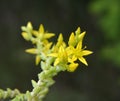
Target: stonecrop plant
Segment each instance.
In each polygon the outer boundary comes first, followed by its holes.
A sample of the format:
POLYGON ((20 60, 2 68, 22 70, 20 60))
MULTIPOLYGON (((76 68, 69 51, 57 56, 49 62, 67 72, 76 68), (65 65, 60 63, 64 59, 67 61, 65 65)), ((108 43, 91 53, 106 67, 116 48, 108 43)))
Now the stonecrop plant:
POLYGON ((65 43, 64 40, 62 33, 59 34, 58 38, 56 43, 51 42, 48 40, 56 34, 52 33, 46 32, 42 24, 40 26, 38 30, 34 30, 32 25, 31 22, 28 22, 27 26, 23 26, 21 27, 23 32, 22 33, 23 38, 27 41, 29 41, 33 44, 33 48, 28 49, 24 50, 28 53, 36 55, 35 56, 35 63, 36 65, 40 65, 40 67, 42 70, 38 75, 38 81, 32 80, 31 80, 33 88, 32 91, 29 91, 29 90, 24 93, 21 93, 18 89, 12 90, 9 88, 6 90, 4 90, 0 89, 0 99, 10 99, 10 101, 43 101, 44 96, 45 97, 49 90, 49 87, 54 84, 55 81, 53 79, 54 76, 63 71, 74 72, 77 68, 79 65, 78 60, 87 66, 88 66, 88 64, 85 58, 85 56, 89 55, 93 53, 93 52, 85 49, 87 48, 82 46, 83 39, 86 33, 87 32, 81 32, 81 30, 79 26, 76 31, 71 33, 70 37, 69 38, 68 43, 65 43))

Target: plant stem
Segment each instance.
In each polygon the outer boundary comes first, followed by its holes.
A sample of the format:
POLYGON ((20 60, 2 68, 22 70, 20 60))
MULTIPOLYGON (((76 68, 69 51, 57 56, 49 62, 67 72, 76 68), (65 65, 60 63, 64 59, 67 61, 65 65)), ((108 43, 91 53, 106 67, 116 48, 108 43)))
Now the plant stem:
POLYGON ((7 89, 6 91, 5 91, 1 89, 0 90, 0 99, 13 98, 17 95, 20 94, 19 90, 17 89, 12 90, 8 88, 7 89))

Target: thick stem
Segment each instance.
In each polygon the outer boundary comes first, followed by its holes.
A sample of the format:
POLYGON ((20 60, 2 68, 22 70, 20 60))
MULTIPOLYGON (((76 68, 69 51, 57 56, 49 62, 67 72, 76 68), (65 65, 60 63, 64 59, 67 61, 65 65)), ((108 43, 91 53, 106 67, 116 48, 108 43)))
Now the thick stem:
POLYGON ((43 101, 41 100, 45 97, 49 90, 49 87, 54 84, 54 82, 53 77, 57 74, 53 66, 52 68, 51 68, 47 70, 42 71, 38 76, 39 78, 38 82, 36 83, 34 88, 31 93, 31 101, 43 101))

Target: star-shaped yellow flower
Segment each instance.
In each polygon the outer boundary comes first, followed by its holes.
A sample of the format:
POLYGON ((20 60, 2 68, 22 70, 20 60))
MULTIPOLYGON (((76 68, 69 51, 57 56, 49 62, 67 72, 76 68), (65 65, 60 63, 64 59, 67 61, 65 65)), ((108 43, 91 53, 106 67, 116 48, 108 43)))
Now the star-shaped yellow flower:
POLYGON ((68 61, 68 58, 67 53, 63 46, 60 46, 58 52, 56 53, 52 53, 47 56, 57 57, 56 58, 54 63, 54 67, 55 66, 60 63, 65 63, 65 65, 68 61))
POLYGON ((40 39, 41 40, 49 39, 50 38, 54 36, 56 34, 52 33, 45 32, 44 28, 45 27, 41 24, 38 31, 34 30, 32 34, 36 37, 40 39))
POLYGON ((92 54, 92 51, 82 49, 82 45, 83 39, 85 35, 85 32, 80 33, 80 28, 79 26, 75 33, 77 35, 73 35, 75 34, 73 33, 72 32, 69 38, 68 45, 69 45, 66 50, 67 50, 68 55, 70 59, 67 59, 72 61, 70 62, 74 61, 73 62, 77 60, 78 59, 83 63, 86 65, 88 65, 86 60, 85 60, 84 56, 91 54, 92 54))
POLYGON ((73 58, 71 61, 75 61, 76 59, 79 59, 79 61, 81 61, 83 64, 88 65, 86 59, 83 57, 90 54, 92 54, 93 52, 88 50, 84 50, 84 49, 82 49, 82 42, 80 41, 77 45, 75 49, 73 46, 69 46, 67 50, 68 55, 73 58), (74 57, 74 58, 73 57, 74 57))

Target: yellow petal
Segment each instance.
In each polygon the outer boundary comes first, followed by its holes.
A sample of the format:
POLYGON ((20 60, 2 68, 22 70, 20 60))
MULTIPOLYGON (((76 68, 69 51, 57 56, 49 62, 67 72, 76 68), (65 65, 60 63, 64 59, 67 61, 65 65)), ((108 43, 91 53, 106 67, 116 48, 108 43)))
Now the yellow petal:
POLYGON ((73 46, 70 46, 66 48, 66 49, 68 56, 74 53, 75 49, 73 46))
POLYGON ((63 37, 62 33, 60 33, 58 38, 56 46, 59 47, 60 45, 64 45, 62 46, 66 47, 66 45, 64 41, 63 42, 63 37))
POLYGON ((47 43, 44 47, 46 48, 43 49, 47 49, 44 51, 48 51, 48 48, 49 50, 52 44, 52 42, 49 42, 51 43, 47 43))
POLYGON ((33 48, 28 49, 24 50, 28 53, 32 54, 36 54, 37 53, 37 49, 33 48))
POLYGON ((82 41, 78 41, 80 42, 78 43, 76 48, 77 50, 81 50, 82 46, 82 41))
POLYGON ((46 55, 48 56, 57 57, 59 55, 56 53, 52 53, 50 54, 46 55))
POLYGON ((75 37, 73 32, 72 32, 69 38, 68 44, 74 46, 75 46, 75 40, 76 42, 75 37))
POLYGON ((40 61, 40 56, 38 54, 35 59, 36 66, 37 65, 38 65, 40 61))
POLYGON ((60 33, 58 38, 58 42, 62 42, 63 41, 63 37, 62 33, 60 33))
POLYGON ((54 67, 55 66, 61 61, 59 60, 61 59, 57 58, 54 63, 54 67))
POLYGON ((81 57, 78 59, 84 64, 87 66, 88 66, 87 61, 86 62, 85 58, 81 57))
POLYGON ((72 65, 71 63, 67 69, 69 72, 74 72, 78 66, 78 63, 72 63, 72 65))
POLYGON ((31 30, 33 29, 31 22, 29 22, 27 23, 27 27, 30 31, 31 30))
POLYGON ((29 39, 30 39, 28 34, 26 32, 22 32, 22 35, 25 40, 29 41, 29 39))
POLYGON ((69 56, 68 61, 68 62, 72 63, 77 60, 77 56, 76 58, 74 54, 71 59, 69 56))
POLYGON ((59 53, 63 53, 65 50, 63 46, 61 45, 59 49, 59 53))
POLYGON ((68 62, 68 56, 66 51, 64 51, 62 55, 61 53, 61 58, 63 62, 68 62))
POLYGON ((83 56, 89 55, 93 53, 92 51, 87 50, 83 50, 82 52, 83 56))
POLYGON ((44 38, 47 39, 52 37, 56 35, 53 33, 46 33, 48 34, 44 34, 44 38))
POLYGON ((85 32, 81 33, 78 37, 79 43, 78 41, 77 49, 81 49, 82 47, 82 42, 85 35, 85 32))
POLYGON ((86 33, 87 32, 82 32, 78 37, 79 41, 82 41, 86 33))
POLYGON ((75 32, 77 36, 78 35, 81 33, 81 30, 79 26, 75 32))
POLYGON ((37 37, 39 35, 38 31, 34 30, 32 33, 33 35, 37 37))
POLYGON ((39 33, 44 33, 44 28, 42 24, 41 24, 39 28, 39 33))

